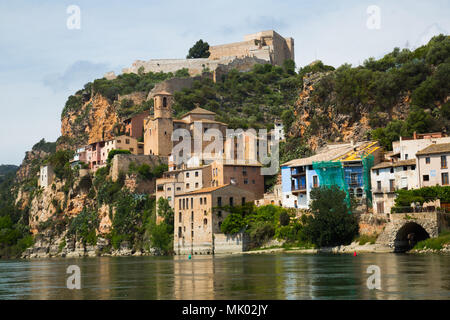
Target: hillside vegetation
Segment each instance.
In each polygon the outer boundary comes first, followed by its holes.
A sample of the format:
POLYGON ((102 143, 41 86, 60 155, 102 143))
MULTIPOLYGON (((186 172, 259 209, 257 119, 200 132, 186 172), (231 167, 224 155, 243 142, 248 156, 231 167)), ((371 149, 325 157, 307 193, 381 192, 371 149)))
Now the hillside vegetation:
MULTIPOLYGON (((367 59, 362 66, 355 67, 345 64, 320 79, 311 95, 311 99, 316 108, 334 113, 348 116, 350 122, 359 122, 364 114, 368 114, 368 126, 374 130, 367 136, 380 141, 386 149, 391 148, 391 142, 402 136, 411 136, 415 131, 419 133, 450 130, 450 104, 449 100, 450 86, 450 36, 440 35, 432 39, 428 44, 413 51, 396 48, 390 53, 378 60, 371 58, 367 59)), ((311 135, 314 131, 331 125, 333 119, 322 114, 311 115, 311 135)))

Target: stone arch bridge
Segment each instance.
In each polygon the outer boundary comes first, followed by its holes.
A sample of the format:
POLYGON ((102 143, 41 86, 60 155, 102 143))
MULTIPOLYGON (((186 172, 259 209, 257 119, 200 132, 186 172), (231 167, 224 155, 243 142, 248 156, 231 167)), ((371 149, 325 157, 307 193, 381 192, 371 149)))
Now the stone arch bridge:
POLYGON ((430 212, 421 212, 419 213, 399 213, 391 214, 389 221, 380 235, 377 240, 377 244, 385 245, 395 250, 393 252, 405 252, 411 249, 418 242, 430 238, 436 238, 442 230, 448 228, 450 224, 450 214, 446 213, 430 212))

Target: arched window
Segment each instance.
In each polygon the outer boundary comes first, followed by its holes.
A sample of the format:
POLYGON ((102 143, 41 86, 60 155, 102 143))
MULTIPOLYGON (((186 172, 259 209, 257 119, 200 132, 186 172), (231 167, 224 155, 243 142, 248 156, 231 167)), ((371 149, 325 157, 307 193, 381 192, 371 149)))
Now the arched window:
POLYGON ((206 217, 203 221, 203 222, 206 227, 207 223, 207 221, 206 217))

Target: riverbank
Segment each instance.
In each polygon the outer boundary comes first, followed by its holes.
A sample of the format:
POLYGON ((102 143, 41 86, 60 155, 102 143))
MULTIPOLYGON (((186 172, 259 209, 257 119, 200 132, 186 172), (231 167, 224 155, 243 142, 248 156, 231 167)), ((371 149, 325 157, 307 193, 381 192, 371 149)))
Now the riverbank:
MULTIPOLYGON (((353 242, 352 244, 344 246, 329 247, 321 248, 298 248, 294 247, 290 248, 277 247, 263 248, 251 251, 243 252, 243 254, 259 254, 282 253, 312 254, 328 253, 339 254, 369 253, 394 253, 394 249, 383 245, 367 243, 361 246, 358 242, 353 242)), ((410 251, 407 253, 414 254, 428 254, 432 253, 437 254, 450 254, 450 244, 446 244, 448 245, 444 245, 442 249, 434 249, 430 248, 416 249, 410 251)))

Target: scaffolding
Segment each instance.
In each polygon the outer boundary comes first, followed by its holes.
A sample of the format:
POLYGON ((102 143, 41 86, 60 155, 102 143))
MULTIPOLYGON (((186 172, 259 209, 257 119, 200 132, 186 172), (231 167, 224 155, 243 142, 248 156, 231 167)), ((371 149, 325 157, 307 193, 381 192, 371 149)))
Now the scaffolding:
POLYGON ((371 207, 372 206, 372 202, 371 181, 371 169, 374 165, 374 156, 373 154, 369 154, 369 155, 362 157, 363 175, 364 190, 366 195, 367 207, 371 207))
MULTIPOLYGON (((337 186, 346 193, 346 201, 350 206, 350 198, 349 187, 350 183, 349 174, 344 166, 344 162, 339 160, 337 161, 325 161, 313 162, 313 168, 316 172, 319 178, 320 185, 326 187, 337 186)), ((372 204, 372 197, 371 188, 370 171, 374 164, 374 156, 371 154, 361 154, 362 172, 362 179, 359 177, 355 180, 358 185, 362 185, 365 193, 366 203, 369 208, 372 204)))

